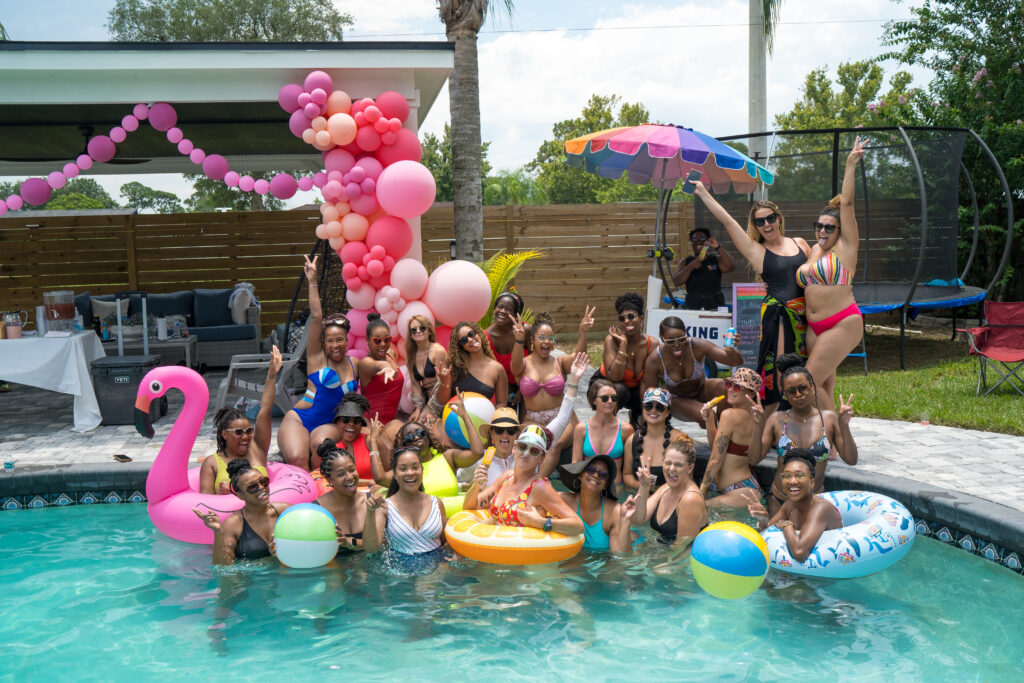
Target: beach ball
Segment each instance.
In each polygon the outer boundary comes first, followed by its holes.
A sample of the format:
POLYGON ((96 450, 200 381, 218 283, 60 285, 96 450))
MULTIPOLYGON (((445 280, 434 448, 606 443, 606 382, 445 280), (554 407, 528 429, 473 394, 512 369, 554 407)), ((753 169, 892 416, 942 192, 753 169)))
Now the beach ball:
POLYGON ((699 533, 692 545, 690 566, 695 580, 708 593, 721 599, 739 599, 751 594, 761 585, 767 573, 769 562, 768 548, 760 534, 748 525, 734 521, 723 521, 712 524, 699 533))
POLYGON ((338 548, 335 517, 322 506, 311 503, 301 503, 289 507, 280 516, 274 526, 274 538, 277 557, 284 565, 295 568, 310 568, 326 565, 335 555, 338 548))
POLYGON ((479 427, 484 424, 489 424, 495 410, 494 404, 487 398, 480 394, 466 391, 463 395, 466 409, 472 424, 468 426, 452 409, 452 403, 457 397, 450 399, 443 410, 442 421, 446 435, 455 444, 462 448, 469 448, 470 444, 467 429, 473 429, 479 431, 479 427))

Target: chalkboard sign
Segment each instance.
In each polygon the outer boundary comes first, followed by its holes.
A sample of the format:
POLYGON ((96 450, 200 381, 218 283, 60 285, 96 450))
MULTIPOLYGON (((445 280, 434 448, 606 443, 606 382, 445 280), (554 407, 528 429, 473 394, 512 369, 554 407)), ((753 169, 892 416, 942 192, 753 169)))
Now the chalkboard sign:
POLYGON ((760 320, 761 304, 766 292, 765 284, 761 283, 733 283, 733 305, 734 325, 740 338, 738 349, 744 358, 744 366, 756 370, 760 343, 760 335, 761 329, 760 320))

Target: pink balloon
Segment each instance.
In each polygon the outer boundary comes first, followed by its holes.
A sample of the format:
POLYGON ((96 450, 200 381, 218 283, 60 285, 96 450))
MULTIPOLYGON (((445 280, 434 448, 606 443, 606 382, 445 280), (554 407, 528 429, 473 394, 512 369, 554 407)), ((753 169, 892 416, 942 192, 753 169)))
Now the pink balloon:
POLYGON ((421 315, 429 319, 433 325, 434 321, 434 316, 427 305, 420 301, 411 301, 406 304, 399 314, 397 322, 397 329, 401 331, 404 335, 408 335, 409 324, 413 316, 421 315))
POLYGON ((313 185, 318 188, 322 188, 328 181, 327 174, 321 171, 317 171, 313 176, 313 185))
POLYGON ((33 177, 24 181, 19 188, 19 193, 24 202, 29 204, 38 206, 46 203, 50 199, 52 192, 51 188, 43 178, 33 177))
POLYGON ((325 153, 322 155, 324 166, 327 171, 337 171, 341 173, 346 173, 351 169, 355 163, 355 159, 353 155, 343 149, 337 148, 325 153))
POLYGON ((391 118, 388 122, 388 130, 393 133, 397 133, 402 127, 402 120, 398 118, 391 118))
POLYGON ((426 290, 422 299, 432 310, 437 319, 448 325, 455 325, 462 321, 477 321, 485 315, 490 305, 491 291, 487 276, 479 267, 472 263, 460 260, 454 260, 442 264, 431 273, 426 290))
POLYGON ((7 203, 4 201, 0 200, 0 216, 1 216, 7 213, 8 209, 7 203))
POLYGON ((358 268, 358 275, 361 280, 368 280, 370 276, 365 266, 361 264, 358 268))
MULTIPOLYGON (((342 272, 343 280, 347 281, 357 277, 358 274, 357 267, 354 263, 343 263, 342 272)), ((340 259, 340 253, 339 256, 340 259)))
POLYGON ((361 260, 362 261, 362 265, 367 265, 372 259, 373 261, 373 256, 368 253, 370 252, 366 252, 363 256, 361 260))
POLYGON ((254 182, 254 190, 257 194, 264 195, 268 193, 270 188, 270 182, 264 179, 259 179, 254 182))
POLYGON ((289 130, 297 137, 301 138, 304 130, 311 127, 311 117, 306 116, 302 109, 296 109, 291 115, 289 119, 289 130))
POLYGON ((318 105, 322 105, 326 104, 327 98, 327 92, 321 88, 315 88, 309 92, 310 97, 310 101, 318 105))
POLYGON ((386 254, 386 250, 382 246, 378 245, 375 246, 368 243, 367 245, 369 248, 369 253, 372 259, 378 260, 382 260, 386 254))
POLYGON ((363 111, 367 121, 371 123, 374 123, 381 118, 382 115, 380 109, 374 104, 366 107, 363 111))
POLYGON ((87 154, 80 154, 77 158, 75 163, 79 168, 81 170, 88 170, 92 167, 93 163, 92 158, 87 154))
POLYGON ((16 211, 21 209, 24 205, 24 200, 20 196, 16 194, 12 194, 7 198, 6 203, 9 209, 16 211))
POLYGON ((297 183, 298 189, 305 192, 311 190, 313 187, 313 180, 312 176, 305 176, 298 179, 297 183))
POLYGON ((133 132, 138 129, 139 125, 139 119, 133 115, 127 115, 122 118, 121 125, 127 132, 133 132))
POLYGON ((299 108, 305 108, 311 101, 311 96, 308 92, 302 91, 304 92, 300 92, 296 99, 296 102, 299 108))
MULTIPOLYGON (((389 255, 396 259, 402 258, 409 250, 412 245, 413 237, 413 230, 405 220, 391 216, 385 216, 372 223, 367 233, 366 240, 367 246, 372 249, 377 248, 381 249, 384 253, 377 257, 383 259, 385 254, 389 255)), ((405 298, 419 298, 415 296, 405 298)))
POLYGON ((282 109, 289 114, 295 111, 299 106, 297 98, 303 91, 302 86, 297 84, 289 83, 284 86, 279 90, 278 97, 278 102, 282 109))
POLYGON ((383 115, 389 118, 396 118, 403 122, 408 116, 410 112, 410 107, 408 102, 404 96, 395 91, 385 91, 376 97, 376 105, 383 115))
POLYGON ((185 138, 180 141, 177 146, 179 153, 186 155, 190 155, 194 148, 193 143, 189 139, 185 138))
MULTIPOLYGON (((360 279, 359 279, 358 274, 353 278, 345 280, 345 282, 347 289, 359 291, 358 290, 363 287, 365 283, 360 279)), ((346 245, 350 243, 346 243, 346 245)))
POLYGON ((393 302, 392 301, 392 306, 393 310, 399 312, 403 310, 407 305, 405 299, 399 298, 393 302))
POLYGON ((362 194, 370 195, 374 193, 375 189, 375 182, 373 178, 368 177, 363 179, 359 184, 362 194))
POLYGON ((419 216, 426 212, 433 203, 436 193, 436 186, 433 176, 427 168, 418 162, 403 160, 387 166, 377 180, 377 198, 381 206, 392 215, 404 218, 411 218, 419 216))
POLYGON ((358 183, 350 182, 344 186, 344 191, 346 196, 350 200, 360 197, 362 192, 360 187, 358 183))
POLYGON ((48 174, 46 182, 51 189, 58 189, 64 187, 67 181, 65 174, 59 171, 55 171, 48 174))
POLYGON ((374 302, 374 306, 379 313, 385 314, 391 311, 391 302, 387 298, 382 296, 378 296, 374 302))
POLYGON ((332 141, 337 145, 347 145, 357 138, 357 127, 353 118, 348 113, 335 113, 327 120, 327 128, 330 133, 332 141))
POLYGON ((96 161, 101 163, 106 162, 113 158, 116 152, 116 147, 113 141, 108 136, 100 135, 90 139, 87 145, 88 154, 96 161))
MULTIPOLYGON (((345 314, 350 323, 351 329, 350 335, 361 338, 365 337, 366 328, 368 321, 367 317, 369 313, 373 312, 371 308, 367 308, 356 309, 354 308, 345 314)), ((372 288, 364 286, 362 289, 367 289, 373 292, 372 288)))
POLYGON ((275 197, 282 200, 291 198, 295 195, 298 188, 298 182, 292 175, 285 173, 281 173, 274 176, 269 183, 269 189, 271 194, 275 197))
POLYGON ((325 240, 329 238, 329 236, 326 230, 326 226, 322 223, 317 225, 315 229, 315 233, 318 239, 325 240))
POLYGON ((373 122, 373 128, 377 133, 381 134, 385 133, 389 131, 389 124, 387 119, 383 118, 379 118, 373 122))
POLYGON ((228 187, 237 187, 239 184, 240 176, 237 172, 233 171, 228 171, 225 175, 223 179, 225 183, 228 187))
POLYGON ((374 100, 370 98, 361 98, 353 103, 351 113, 354 117, 358 113, 362 113, 368 107, 374 104, 374 100))
POLYGON ((210 178, 214 180, 223 180, 225 176, 230 169, 228 162, 222 155, 216 154, 212 154, 205 157, 202 163, 203 172, 210 178))
POLYGON ((65 164, 62 170, 63 174, 68 178, 73 178, 79 176, 79 168, 74 162, 70 162, 65 164))
POLYGON ((320 115, 320 106, 312 102, 309 102, 301 109, 307 118, 312 119, 320 115))
POLYGON ((365 216, 373 213, 378 207, 378 202, 373 194, 363 194, 354 199, 350 199, 349 203, 352 210, 365 216))
POLYGON ((326 103, 328 116, 340 113, 344 113, 349 114, 351 109, 352 104, 351 99, 347 93, 343 91, 332 91, 328 97, 326 103))
POLYGON ((384 265, 385 271, 391 271, 395 265, 396 261, 393 257, 389 255, 385 255, 382 261, 384 265))
POLYGON ((380 175, 384 167, 382 163, 372 156, 364 156, 357 161, 357 167, 361 169, 364 174, 364 179, 369 178, 375 181, 380 175))
POLYGON ((377 159, 385 166, 389 166, 399 161, 405 160, 419 162, 422 158, 422 147, 415 133, 402 127, 395 135, 395 141, 390 145, 383 147, 377 151, 377 159))
POLYGON ((438 342, 448 351, 452 331, 452 327, 447 325, 437 325, 435 319, 435 334, 438 342))
POLYGON ((172 127, 167 131, 166 136, 169 142, 176 144, 180 142, 184 137, 183 133, 180 128, 172 127))
POLYGON ((193 148, 189 155, 191 162, 198 165, 203 163, 206 157, 204 150, 197 148, 193 148))
MULTIPOLYGON (((368 252, 366 245, 360 241, 355 241, 347 243, 339 255, 343 264, 351 264, 357 267, 363 264, 363 258, 368 252)), ((359 276, 357 271, 352 277, 359 276)), ((345 279, 349 279, 350 276, 344 275, 345 279)))
POLYGON ((398 301, 402 298, 400 292, 396 287, 390 286, 385 293, 386 298, 393 303, 398 301))
POLYGON ((151 125, 158 131, 165 132, 176 125, 177 117, 175 109, 168 103, 160 102, 152 105, 149 109, 148 117, 151 125))
POLYGON ((361 165, 361 161, 349 172, 348 176, 352 182, 358 183, 362 181, 366 176, 366 171, 361 165))
POLYGON ((336 181, 328 181, 322 188, 322 193, 324 197, 330 201, 333 201, 342 195, 342 185, 336 181))
MULTIPOLYGON (((374 288, 367 286, 361 286, 357 289, 349 288, 346 294, 346 299, 353 309, 368 309, 372 307, 375 300, 376 294, 374 288)), ((363 331, 366 331, 364 326, 363 331)))
POLYGON ((109 136, 112 141, 116 143, 124 142, 127 136, 125 129, 119 126, 114 126, 109 132, 109 136))
POLYGON ((388 146, 393 145, 397 141, 397 137, 395 133, 389 131, 382 134, 381 136, 382 146, 388 146))
POLYGON ((141 121, 147 119, 149 115, 149 107, 145 104, 142 103, 134 105, 132 113, 137 119, 141 121))
POLYGON ((350 213, 341 219, 342 228, 342 233, 346 240, 363 240, 365 236, 369 226, 367 219, 363 216, 357 213, 350 213))
POLYGON ((356 137, 356 143, 363 151, 373 151, 378 149, 381 145, 380 135, 370 126, 364 126, 359 128, 356 137))
POLYGON ((334 90, 332 78, 326 73, 320 70, 316 70, 309 73, 304 80, 303 86, 305 91, 310 92, 316 89, 320 89, 327 93, 334 90))
POLYGON ((362 111, 356 112, 353 109, 352 115, 358 127, 365 127, 368 123, 364 113, 362 111))
POLYGON ((368 275, 372 278, 381 276, 384 272, 384 268, 381 261, 374 259, 367 264, 366 268, 368 275))
POLYGON ((239 188, 245 192, 249 192, 253 190, 255 181, 250 175, 240 176, 239 183, 239 188))
MULTIPOLYGON (((390 326, 394 326, 397 321, 398 313, 392 309, 387 312, 382 314, 382 319, 386 321, 390 326)), ((397 340, 397 335, 393 335, 393 340, 397 340)))

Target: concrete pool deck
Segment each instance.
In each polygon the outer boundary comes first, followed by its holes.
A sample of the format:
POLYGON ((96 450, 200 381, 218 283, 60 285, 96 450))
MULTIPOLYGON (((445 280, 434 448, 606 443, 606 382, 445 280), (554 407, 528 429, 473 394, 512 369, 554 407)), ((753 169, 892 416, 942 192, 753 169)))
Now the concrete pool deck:
MULTIPOLYGON (((859 463, 853 467, 833 461, 828 468, 828 489, 864 488, 892 495, 907 503, 915 517, 922 516, 939 526, 948 525, 951 534, 960 529, 1019 554, 1024 546, 1024 437, 939 426, 854 417, 850 426, 859 447, 859 463)), ((0 473, 0 501, 11 496, 63 490, 54 481, 78 482, 73 488, 113 488, 144 491, 145 476, 182 405, 183 396, 177 391, 168 393, 169 413, 154 423, 156 435, 151 441, 137 434, 133 425, 103 426, 84 434, 72 432, 72 396, 15 384, 11 392, 0 394, 0 459, 15 461, 15 470, 0 473), (116 453, 129 456, 133 462, 120 464, 113 457, 116 453)), ((211 403, 192 452, 192 462, 215 451, 212 398, 226 372, 209 372, 205 377, 211 393, 211 403)), ((679 423, 679 427, 691 435, 704 457, 709 450, 705 433, 693 423, 679 423)), ((577 413, 581 418, 593 413, 581 398, 577 403, 577 413)), ((770 455, 761 466, 761 478, 776 465, 770 455)), ((271 458, 276 452, 276 444, 272 445, 271 458)))

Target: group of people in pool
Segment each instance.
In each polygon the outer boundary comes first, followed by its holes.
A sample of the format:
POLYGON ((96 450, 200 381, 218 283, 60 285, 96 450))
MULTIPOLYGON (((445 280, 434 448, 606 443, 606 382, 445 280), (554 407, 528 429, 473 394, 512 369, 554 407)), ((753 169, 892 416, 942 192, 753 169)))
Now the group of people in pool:
MULTIPOLYGON (((689 337, 682 319, 666 317, 656 339, 644 333, 644 300, 631 292, 616 299, 618 322, 605 336, 601 365, 592 377, 586 394, 594 416, 580 421, 573 410, 579 382, 587 369, 586 334, 593 325, 593 308, 584 309, 574 353, 558 357, 555 352, 555 322, 543 313, 524 323, 524 302, 514 291, 501 294, 494 304, 493 324, 485 330, 470 320, 454 326, 447 347, 439 343, 430 319, 414 315, 406 331, 405 365, 413 386, 411 414, 400 412, 402 381, 388 323, 371 318, 365 331, 370 353, 356 362, 347 355, 349 322, 341 313, 324 318, 316 288, 316 260, 306 262, 310 310, 307 350, 308 390, 278 427, 278 446, 285 461, 320 473, 332 486, 318 501, 338 520, 339 554, 388 546, 392 552, 411 555, 441 552, 447 499, 464 492, 464 509, 488 509, 498 523, 585 536, 585 549, 627 552, 634 546, 635 527, 648 525, 662 543, 686 543, 708 524, 708 505, 746 509, 760 524, 780 526, 798 560, 810 552, 822 531, 843 525, 837 510, 820 498, 827 462, 836 457, 855 465, 858 451, 849 429, 853 396, 833 402, 836 367, 861 339, 862 317, 851 294, 859 240, 853 210, 854 172, 867 144, 857 139, 848 157, 841 195, 828 204, 814 224, 815 244, 785 236, 783 212, 772 202, 754 202, 745 233, 699 182, 695 192, 723 224, 738 250, 767 283, 757 370, 745 369, 739 351, 689 337), (439 420, 446 402, 469 425, 463 392, 483 394, 497 405, 490 423, 469 431, 469 449, 451 444, 439 420), (696 455, 692 438, 672 427, 670 417, 697 423, 706 430, 711 454, 701 482, 694 481, 696 455), (779 455, 777 474, 765 493, 752 470, 772 447, 779 455), (705 376, 706 359, 737 368, 728 380, 705 376), (571 462, 560 464, 562 453, 571 447, 571 462), (555 487, 550 478, 555 472, 565 491, 555 487)), ((235 493, 246 505, 226 521, 207 519, 216 536, 215 562, 270 554, 273 523, 283 506, 268 500, 266 466, 273 392, 266 391, 255 427, 238 411, 221 410, 214 419, 219 452, 203 464, 202 492, 235 493)), ((275 351, 267 386, 280 365, 275 351)))

